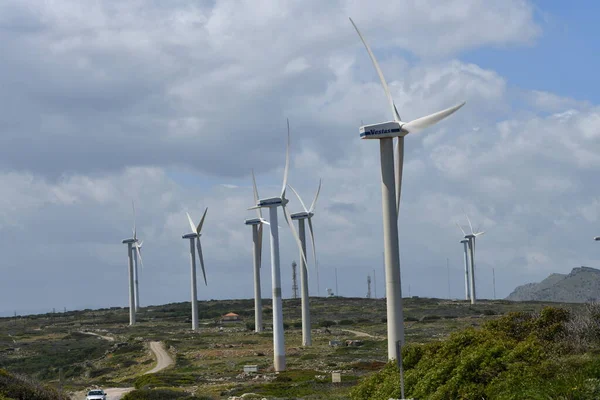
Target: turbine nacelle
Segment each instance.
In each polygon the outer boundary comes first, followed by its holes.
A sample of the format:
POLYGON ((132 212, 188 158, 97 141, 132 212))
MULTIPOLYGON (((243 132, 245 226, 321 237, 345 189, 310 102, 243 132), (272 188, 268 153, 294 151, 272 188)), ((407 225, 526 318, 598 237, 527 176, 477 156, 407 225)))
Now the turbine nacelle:
POLYGON ((137 239, 131 238, 129 239, 125 239, 121 242, 124 244, 132 244, 137 242, 137 239))
POLYGON ((361 126, 359 129, 361 139, 377 139, 398 137, 402 137, 408 134, 408 131, 403 130, 399 122, 395 121, 386 122, 375 124, 361 126))
POLYGON ((274 197, 270 198, 262 199, 258 200, 256 208, 274 207, 283 206, 281 205, 286 206, 289 201, 289 200, 283 197, 274 197))
POLYGON ((470 241, 468 239, 464 239, 460 241, 460 243, 464 243, 462 244, 467 243, 470 241))
POLYGON ((201 234, 193 233, 190 233, 183 235, 182 238, 185 239, 197 238, 201 236, 201 234))
POLYGON ((596 241, 600 241, 600 236, 596 236, 598 237, 594 237, 595 242, 596 241))
POLYGON ((297 212, 290 215, 292 216, 290 216, 292 220, 298 220, 312 218, 314 215, 315 214, 311 212, 307 212, 303 211, 304 212, 297 212))
POLYGON ((255 218, 251 219, 247 219, 243 222, 247 225, 259 225, 263 223, 262 219, 258 218, 255 218))

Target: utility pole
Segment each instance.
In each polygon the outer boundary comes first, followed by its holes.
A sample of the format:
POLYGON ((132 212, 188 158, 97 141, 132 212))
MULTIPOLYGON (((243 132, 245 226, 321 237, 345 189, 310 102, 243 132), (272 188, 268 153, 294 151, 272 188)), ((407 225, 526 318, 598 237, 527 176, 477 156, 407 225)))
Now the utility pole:
POLYGON ((295 261, 293 261, 292 264, 292 273, 293 273, 292 277, 293 283, 292 288, 293 294, 293 298, 296 299, 298 298, 298 291, 297 278, 296 271, 297 265, 295 261))
POLYGON ((367 294, 366 298, 369 299, 371 298, 371 278, 368 274, 367 279, 367 285, 368 287, 367 294))
POLYGON ((496 299, 496 287, 495 274, 495 270, 496 269, 492 268, 493 282, 493 297, 495 301, 496 299))
POLYGON ((377 299, 377 295, 376 272, 374 268, 373 270, 373 275, 374 291, 374 298, 377 299))
POLYGON ((335 269, 335 280, 336 290, 335 295, 338 296, 339 296, 338 287, 337 270, 337 266, 335 269))

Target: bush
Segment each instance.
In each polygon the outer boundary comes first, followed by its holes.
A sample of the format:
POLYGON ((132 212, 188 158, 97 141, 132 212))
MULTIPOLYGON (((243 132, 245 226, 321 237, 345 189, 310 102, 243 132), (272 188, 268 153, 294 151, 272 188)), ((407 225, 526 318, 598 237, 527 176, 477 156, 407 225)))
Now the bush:
POLYGON ((326 320, 322 320, 324 321, 320 321, 319 326, 322 327, 328 328, 334 325, 335 323, 334 321, 326 320))
POLYGON ((343 319, 338 322, 338 325, 345 325, 345 326, 349 325, 353 325, 354 323, 354 321, 350 319, 343 319))
POLYGON ((135 390, 126 394, 121 400, 211 400, 212 398, 208 396, 195 396, 180 390, 168 388, 160 388, 162 389, 146 390, 148 389, 135 390))
POLYGON ((22 375, 13 374, 0 368, 0 398, 13 399, 42 400, 69 400, 69 396, 60 392, 54 388, 44 385, 32 379, 22 375))
POLYGON ((190 375, 179 374, 171 372, 160 372, 162 373, 148 374, 139 376, 134 382, 134 387, 137 389, 147 389, 160 387, 164 387, 186 385, 196 384, 196 378, 190 375))
MULTIPOLYGON (((600 390, 600 360, 589 351, 600 351, 600 343, 589 341, 591 347, 579 352, 566 352, 565 340, 570 340, 568 328, 573 318, 568 311, 553 307, 546 307, 538 314, 521 312, 511 313, 484 324, 480 330, 471 328, 452 334, 447 340, 421 345, 409 345, 402 348, 405 374, 406 396, 423 399, 515 399, 528 398, 592 399, 599 398, 600 390)), ((353 400, 386 400, 390 398, 399 398, 399 372, 394 362, 390 362, 382 370, 363 379, 350 393, 353 400)))

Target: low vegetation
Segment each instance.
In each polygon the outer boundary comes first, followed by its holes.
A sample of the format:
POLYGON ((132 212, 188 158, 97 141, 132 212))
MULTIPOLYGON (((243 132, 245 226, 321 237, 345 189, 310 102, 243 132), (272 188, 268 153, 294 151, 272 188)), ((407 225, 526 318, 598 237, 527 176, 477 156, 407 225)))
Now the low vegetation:
POLYGON ((70 399, 67 395, 52 387, 40 383, 28 377, 17 374, 13 374, 3 369, 0 369, 0 400, 19 400, 23 399, 32 400, 66 400, 70 399))
MULTIPOLYGON (((270 300, 264 300, 264 333, 253 332, 253 300, 201 301, 198 306, 201 312, 200 331, 190 331, 190 303, 181 303, 143 307, 138 315, 138 324, 128 327, 127 308, 76 311, 0 319, 0 366, 11 373, 25 374, 51 387, 62 387, 83 399, 82 392, 91 387, 136 387, 125 399, 184 398, 216 399, 253 393, 258 398, 346 399, 350 396, 381 395, 387 400, 394 392, 369 392, 376 382, 398 388, 393 365, 387 367, 386 304, 384 299, 344 298, 310 298, 313 347, 302 347, 300 299, 284 299, 285 335, 288 371, 275 375, 272 365, 273 354, 270 300), (148 347, 148 341, 162 341, 175 361, 175 365, 158 373, 143 375, 155 365, 155 359, 148 347), (220 316, 233 311, 243 317, 241 322, 221 323, 220 316), (258 373, 243 373, 244 365, 257 365, 258 373), (332 371, 341 373, 341 383, 332 383, 332 371)), ((442 382, 447 391, 436 395, 440 398, 453 391, 451 382, 458 379, 461 384, 472 379, 474 383, 468 392, 456 392, 458 397, 474 393, 493 398, 504 389, 489 376, 519 376, 519 370, 512 370, 511 357, 524 369, 537 358, 527 358, 528 352, 545 351, 543 360, 559 360, 567 365, 588 367, 588 359, 595 351, 594 327, 600 319, 591 318, 594 313, 580 304, 562 304, 567 320, 557 322, 562 327, 553 337, 551 329, 537 339, 530 335, 511 338, 502 326, 523 320, 524 326, 515 331, 531 332, 538 329, 539 319, 546 304, 537 302, 482 301, 474 306, 464 301, 420 298, 409 298, 404 301, 406 339, 410 345, 404 350, 407 366, 407 388, 417 399, 435 398, 431 388, 442 382), (470 369, 483 365, 487 368, 484 377, 469 377, 470 369)), ((587 393, 592 381, 582 380, 577 393, 587 393)))
MULTIPOLYGON (((588 305, 584 312, 574 313, 561 308, 547 307, 538 313, 526 312, 512 312, 497 319, 487 322, 479 329, 468 328, 452 334, 446 340, 424 344, 410 344, 403 349, 406 396, 421 399, 571 399, 600 399, 600 308, 596 305, 588 305)), ((350 392, 353 400, 383 400, 400 397, 399 371, 395 363, 390 363, 383 370, 364 379, 350 392)))

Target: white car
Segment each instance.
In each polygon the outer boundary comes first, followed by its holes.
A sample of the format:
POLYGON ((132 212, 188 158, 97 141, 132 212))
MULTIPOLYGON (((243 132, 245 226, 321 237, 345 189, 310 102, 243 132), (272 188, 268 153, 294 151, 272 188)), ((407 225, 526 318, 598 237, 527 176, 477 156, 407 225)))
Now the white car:
POLYGON ((105 400, 107 399, 106 394, 103 390, 99 389, 93 389, 95 390, 91 390, 87 393, 86 400, 105 400))

